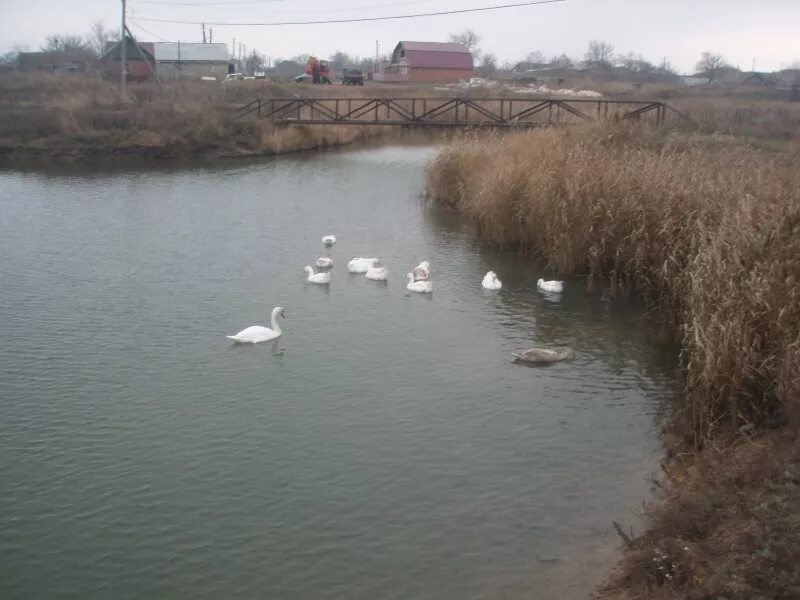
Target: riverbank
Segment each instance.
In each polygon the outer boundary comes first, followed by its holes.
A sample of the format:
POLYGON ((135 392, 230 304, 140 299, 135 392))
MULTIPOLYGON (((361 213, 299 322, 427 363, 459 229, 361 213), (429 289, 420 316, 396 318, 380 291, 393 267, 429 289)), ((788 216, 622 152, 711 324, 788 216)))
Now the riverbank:
MULTIPOLYGON (((655 130, 628 124, 606 124, 574 129, 529 132, 502 137, 465 136, 445 148, 429 166, 428 191, 433 200, 467 215, 481 239, 501 247, 516 247, 539 256, 555 274, 584 274, 590 287, 606 287, 611 295, 640 292, 665 330, 680 344, 683 385, 665 429, 669 457, 662 491, 648 511, 647 530, 642 536, 627 536, 623 562, 603 590, 603 598, 793 597, 800 585, 800 573, 787 567, 800 559, 800 529, 793 511, 800 457, 796 451, 800 386, 800 149, 796 132, 780 136, 754 128, 744 136, 715 133, 655 130), (688 547, 679 558, 674 549, 688 547)), ((734 121, 728 132, 738 133, 734 121)))
POLYGON ((72 161, 140 157, 145 158, 227 158, 275 155, 344 145, 387 134, 386 128, 372 127, 317 126, 274 127, 271 123, 251 117, 238 118, 233 107, 251 99, 259 93, 267 93, 272 97, 292 97, 283 86, 262 84, 257 91, 245 86, 224 86, 216 82, 172 82, 162 91, 153 84, 134 85, 130 89, 130 102, 121 102, 116 84, 99 79, 39 74, 31 75, 5 74, 0 85, 0 163, 58 160, 72 161))

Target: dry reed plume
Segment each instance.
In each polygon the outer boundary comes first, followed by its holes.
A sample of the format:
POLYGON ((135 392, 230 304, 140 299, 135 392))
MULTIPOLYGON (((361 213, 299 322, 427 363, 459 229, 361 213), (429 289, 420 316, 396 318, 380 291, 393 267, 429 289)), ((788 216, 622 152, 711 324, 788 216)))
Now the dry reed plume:
POLYGON ((464 136, 443 149, 428 168, 428 189, 432 198, 465 214, 474 222, 480 236, 492 243, 534 251, 555 271, 562 274, 586 273, 590 286, 608 280, 615 291, 637 290, 656 308, 680 342, 685 385, 674 424, 697 446, 719 431, 749 431, 781 423, 796 415, 800 390, 800 157, 797 151, 777 153, 723 137, 695 136, 622 124, 605 124, 573 129, 550 129, 499 137, 464 136))

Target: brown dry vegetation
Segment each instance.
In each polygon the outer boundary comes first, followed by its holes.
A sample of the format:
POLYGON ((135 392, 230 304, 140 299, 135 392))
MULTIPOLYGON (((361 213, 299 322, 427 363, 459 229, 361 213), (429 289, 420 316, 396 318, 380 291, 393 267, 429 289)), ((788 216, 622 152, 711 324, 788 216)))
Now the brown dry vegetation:
POLYGON ((117 84, 96 78, 39 74, 29 75, 5 74, 0 82, 0 160, 61 157, 72 158, 142 155, 160 157, 178 157, 196 155, 234 156, 274 154, 344 144, 383 133, 380 129, 337 127, 273 127, 268 121, 259 121, 252 117, 238 118, 232 108, 258 96, 291 97, 292 93, 286 87, 256 82, 235 82, 232 86, 213 82, 178 82, 167 84, 163 92, 153 84, 130 85, 130 103, 121 102, 117 84))
MULTIPOLYGON (((638 291, 679 343, 684 386, 676 400, 669 429, 687 455, 667 468, 681 474, 664 483, 663 500, 648 509, 648 533, 630 543, 623 563, 604 591, 604 598, 800 598, 800 525, 797 517, 800 458, 797 448, 800 407, 800 147, 796 131, 782 131, 780 145, 754 139, 770 134, 762 130, 744 137, 653 129, 626 123, 605 123, 580 128, 543 130, 506 136, 464 136, 445 148, 430 165, 428 189, 435 201, 464 213, 474 224, 478 235, 490 243, 532 251, 557 274, 586 274, 589 287, 609 283, 614 292, 638 291)), ((734 132, 739 124, 732 120, 725 130, 734 132)))
POLYGON ((709 447, 699 455, 690 455, 675 460, 666 470, 667 480, 658 492, 659 501, 648 510, 648 529, 641 537, 627 541, 624 560, 596 596, 596 600, 673 599, 794 600, 800 597, 800 492, 800 438, 795 430, 769 433, 755 442, 749 440, 721 448, 709 447))
POLYGON ((437 200, 470 216, 481 236, 491 243, 528 249, 540 255, 555 273, 587 275, 590 286, 607 279, 615 290, 636 290, 650 301, 681 343, 686 383, 677 419, 682 431, 698 445, 720 429, 761 428, 785 422, 794 410, 800 383, 800 159, 797 148, 780 153, 721 136, 711 138, 621 124, 605 124, 573 129, 553 129, 499 137, 465 136, 443 150, 429 168, 429 193, 437 200))

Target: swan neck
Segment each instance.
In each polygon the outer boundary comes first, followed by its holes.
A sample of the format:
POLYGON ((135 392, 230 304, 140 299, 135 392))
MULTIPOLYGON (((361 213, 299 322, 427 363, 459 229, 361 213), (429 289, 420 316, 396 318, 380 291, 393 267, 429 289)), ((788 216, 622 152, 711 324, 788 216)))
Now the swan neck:
POLYGON ((271 326, 273 330, 277 333, 281 333, 281 330, 277 320, 277 312, 273 312, 271 316, 271 326))

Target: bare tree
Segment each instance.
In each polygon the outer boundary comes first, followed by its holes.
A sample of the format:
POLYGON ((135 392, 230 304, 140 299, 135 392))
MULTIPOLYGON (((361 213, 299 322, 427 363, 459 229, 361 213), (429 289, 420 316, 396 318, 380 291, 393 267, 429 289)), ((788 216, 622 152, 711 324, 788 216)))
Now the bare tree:
POLYGON ((571 58, 565 54, 560 54, 562 55, 552 57, 550 60, 550 64, 556 67, 563 68, 570 68, 573 66, 573 62, 571 58))
POLYGON ((676 74, 676 71, 672 64, 668 61, 665 56, 662 61, 658 66, 656 70, 662 73, 672 74, 676 74))
POLYGON ((108 28, 103 21, 97 21, 92 24, 90 31, 86 37, 86 43, 93 52, 99 57, 105 52, 109 44, 120 40, 119 30, 113 30, 108 28))
POLYGON ((480 55, 480 50, 477 45, 480 41, 480 36, 472 30, 464 30, 463 32, 456 34, 452 34, 448 37, 450 42, 460 44, 466 47, 473 54, 473 60, 477 60, 480 55))
POLYGON ((718 75, 721 69, 729 66, 722 55, 720 54, 709 52, 703 52, 700 59, 696 65, 696 69, 699 73, 703 73, 707 75, 710 81, 713 81, 718 75))
POLYGON ((629 52, 624 55, 618 55, 616 59, 617 64, 633 72, 648 72, 653 70, 653 65, 644 59, 641 54, 637 54, 633 52, 629 52))
POLYGON ((22 52, 28 51, 28 47, 26 45, 22 45, 16 44, 12 50, 0 55, 0 65, 7 66, 14 66, 17 64, 19 55, 22 52))
POLYGON ((480 65, 478 69, 479 72, 482 77, 489 77, 495 74, 497 67, 497 60, 496 56, 490 53, 485 53, 481 58, 480 65))
POLYGON ((46 37, 45 42, 41 47, 41 51, 56 52, 89 52, 89 48, 82 37, 75 35, 65 34, 63 35, 51 35, 46 37))
POLYGON ((354 59, 347 54, 341 51, 337 51, 329 57, 329 61, 333 69, 337 71, 347 66, 349 66, 359 61, 358 59, 354 59))
POLYGON ((607 42, 602 41, 592 40, 589 44, 585 57, 586 63, 593 65, 599 65, 610 66, 614 55, 614 46, 607 42))
POLYGON ((12 66, 16 64, 19 56, 19 52, 15 50, 10 51, 0 55, 0 66, 12 66))
POLYGON ((526 62, 537 64, 542 64, 546 63, 546 59, 544 54, 540 51, 536 50, 528 53, 525 58, 526 62))
POLYGON ((244 73, 248 75, 252 75, 256 72, 265 70, 265 57, 257 52, 255 49, 243 60, 244 73))

